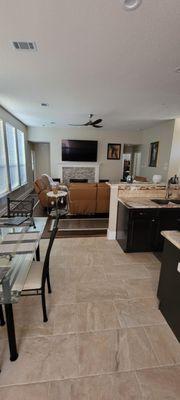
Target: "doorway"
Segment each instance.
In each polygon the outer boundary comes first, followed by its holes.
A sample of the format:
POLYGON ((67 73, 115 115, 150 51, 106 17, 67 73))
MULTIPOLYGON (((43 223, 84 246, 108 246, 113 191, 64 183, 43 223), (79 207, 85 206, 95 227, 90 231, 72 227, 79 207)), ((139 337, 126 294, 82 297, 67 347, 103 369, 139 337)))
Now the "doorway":
POLYGON ((39 176, 43 174, 47 174, 47 175, 51 176, 50 159, 50 143, 42 142, 30 142, 31 154, 31 163, 33 174, 33 180, 34 180, 39 176))

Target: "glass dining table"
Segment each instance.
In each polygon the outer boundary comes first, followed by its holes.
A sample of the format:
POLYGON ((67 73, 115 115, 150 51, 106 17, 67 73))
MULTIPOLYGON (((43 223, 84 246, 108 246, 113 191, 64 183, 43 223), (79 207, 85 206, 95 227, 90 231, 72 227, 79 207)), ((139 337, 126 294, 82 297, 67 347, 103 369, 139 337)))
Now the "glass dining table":
POLYGON ((40 260, 40 256, 39 245, 42 234, 47 221, 46 217, 34 217, 35 229, 31 224, 31 220, 25 220, 22 216, 22 223, 18 219, 18 225, 13 224, 13 218, 0 218, 0 324, 4 326, 5 322, 3 316, 3 306, 5 310, 7 331, 10 355, 10 360, 13 361, 17 360, 18 355, 16 343, 15 328, 13 312, 13 304, 19 301, 27 276, 34 258, 38 261, 40 260))

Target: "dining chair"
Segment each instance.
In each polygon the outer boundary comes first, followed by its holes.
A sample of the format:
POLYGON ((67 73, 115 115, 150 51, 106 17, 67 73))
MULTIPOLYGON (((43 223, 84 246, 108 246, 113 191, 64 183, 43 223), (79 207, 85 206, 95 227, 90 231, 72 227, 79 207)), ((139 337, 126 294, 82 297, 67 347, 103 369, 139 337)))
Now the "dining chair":
POLYGON ((7 214, 8 218, 13 217, 20 216, 25 217, 29 217, 34 228, 36 228, 35 223, 33 217, 34 199, 35 198, 33 198, 29 200, 20 200, 10 199, 9 195, 7 198, 7 214))
POLYGON ((46 306, 45 291, 45 285, 47 280, 48 293, 52 292, 51 288, 50 279, 49 269, 50 255, 52 247, 58 228, 59 216, 57 216, 51 233, 50 238, 45 257, 44 264, 40 261, 33 261, 26 280, 25 283, 21 296, 28 296, 41 295, 42 306, 43 314, 43 322, 48 322, 46 306))
POLYGON ((5 324, 4 316, 3 311, 2 304, 0 304, 0 326, 4 326, 5 324))
MULTIPOLYGON (((2 304, 0 304, 0 326, 4 326, 5 324, 4 316, 3 311, 2 304)), ((1 374, 1 370, 0 368, 0 372, 1 374)))

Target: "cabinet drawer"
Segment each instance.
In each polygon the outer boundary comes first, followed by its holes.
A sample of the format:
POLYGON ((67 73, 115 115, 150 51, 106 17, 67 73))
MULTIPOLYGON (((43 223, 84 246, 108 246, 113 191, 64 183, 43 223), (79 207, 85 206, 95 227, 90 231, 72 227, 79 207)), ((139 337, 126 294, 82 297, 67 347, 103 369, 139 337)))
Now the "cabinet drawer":
POLYGON ((143 209, 144 210, 140 209, 135 210, 131 211, 130 218, 155 218, 157 214, 157 212, 153 209, 151 210, 147 209, 149 210, 143 209))

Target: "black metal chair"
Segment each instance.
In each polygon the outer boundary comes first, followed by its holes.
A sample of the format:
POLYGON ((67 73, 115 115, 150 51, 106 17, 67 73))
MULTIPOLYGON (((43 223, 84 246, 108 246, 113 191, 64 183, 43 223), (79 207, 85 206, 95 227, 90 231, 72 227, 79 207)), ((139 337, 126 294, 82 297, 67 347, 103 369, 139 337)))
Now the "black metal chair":
POLYGON ((34 199, 33 197, 31 200, 20 200, 10 199, 10 197, 7 197, 7 214, 8 218, 14 217, 18 216, 27 217, 31 220, 31 223, 35 229, 35 223, 33 217, 34 199))
MULTIPOLYGON (((5 324, 4 316, 2 306, 0 303, 0 326, 4 326, 5 324)), ((1 373, 1 369, 0 371, 1 373)))
POLYGON ((51 293, 51 288, 49 271, 49 267, 50 255, 52 247, 58 228, 59 216, 56 219, 51 233, 49 242, 45 258, 44 263, 43 263, 39 261, 33 261, 29 272, 22 292, 21 296, 41 295, 42 306, 43 312, 43 321, 46 322, 48 321, 46 308, 45 289, 46 280, 47 282, 48 292, 51 293))
POLYGON ((2 305, 0 303, 0 326, 4 326, 5 324, 4 316, 3 311, 2 305))

